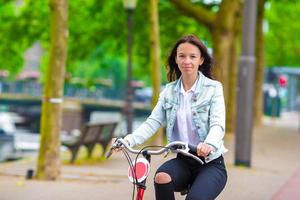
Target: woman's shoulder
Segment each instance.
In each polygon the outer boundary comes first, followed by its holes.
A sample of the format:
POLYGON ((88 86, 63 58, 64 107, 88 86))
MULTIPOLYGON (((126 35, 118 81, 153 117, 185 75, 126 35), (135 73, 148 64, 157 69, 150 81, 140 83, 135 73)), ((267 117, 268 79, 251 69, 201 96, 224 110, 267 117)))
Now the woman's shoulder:
POLYGON ((175 81, 170 82, 166 84, 165 85, 162 91, 161 92, 161 96, 167 97, 172 96, 177 84, 177 81, 179 80, 175 80, 175 81))
POLYGON ((165 85, 165 89, 169 90, 167 89, 173 89, 176 85, 178 81, 179 80, 175 80, 175 81, 170 82, 165 85))
POLYGON ((205 85, 217 87, 222 87, 222 83, 220 81, 209 78, 205 76, 203 76, 204 78, 204 82, 203 80, 204 84, 205 85))

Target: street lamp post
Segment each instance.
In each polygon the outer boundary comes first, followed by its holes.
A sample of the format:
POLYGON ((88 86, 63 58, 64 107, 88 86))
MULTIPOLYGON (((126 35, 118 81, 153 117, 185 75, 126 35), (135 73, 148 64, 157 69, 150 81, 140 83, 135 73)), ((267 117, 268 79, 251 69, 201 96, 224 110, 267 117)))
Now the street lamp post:
POLYGON ((253 101, 255 73, 255 43, 256 17, 256 13, 257 0, 245 0, 244 3, 243 19, 242 50, 242 54, 240 60, 239 76, 238 89, 238 94, 236 126, 235 145, 235 165, 242 165, 247 167, 251 167, 251 149, 252 145, 253 109, 253 101))
POLYGON ((127 133, 131 133, 132 132, 133 114, 133 90, 131 82, 132 82, 132 44, 133 40, 132 23, 132 18, 134 10, 136 6, 137 0, 123 0, 124 7, 127 12, 127 21, 128 33, 127 38, 128 42, 127 51, 128 58, 127 75, 127 93, 125 105, 124 109, 126 117, 127 127, 127 133))

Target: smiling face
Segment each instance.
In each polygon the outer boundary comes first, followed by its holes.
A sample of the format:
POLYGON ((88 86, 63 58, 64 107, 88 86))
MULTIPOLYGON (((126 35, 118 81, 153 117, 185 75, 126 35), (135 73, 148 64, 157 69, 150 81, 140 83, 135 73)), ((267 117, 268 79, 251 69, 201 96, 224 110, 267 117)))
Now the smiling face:
POLYGON ((182 43, 178 46, 177 51, 176 57, 175 59, 180 71, 181 71, 183 77, 189 77, 193 78, 197 77, 199 67, 203 62, 204 60, 202 56, 201 58, 201 53, 199 48, 196 46, 190 43, 182 43))

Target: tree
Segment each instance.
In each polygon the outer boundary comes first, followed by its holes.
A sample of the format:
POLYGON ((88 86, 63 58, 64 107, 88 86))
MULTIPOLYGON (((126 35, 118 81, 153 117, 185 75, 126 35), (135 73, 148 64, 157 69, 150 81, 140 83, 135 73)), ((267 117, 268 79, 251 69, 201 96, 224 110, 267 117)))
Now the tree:
MULTIPOLYGON (((150 29, 150 33, 149 31, 150 39, 150 61, 151 79, 153 95, 152 96, 151 106, 153 109, 158 100, 160 91, 161 84, 161 80, 160 51, 159 27, 159 21, 158 4, 158 0, 150 0, 149 3, 149 9, 150 29)), ((154 137, 153 143, 156 144, 161 144, 163 140, 163 132, 160 128, 154 137)))
POLYGON ((275 66, 287 66, 300 67, 300 36, 300 28, 299 23, 300 1, 290 0, 291 1, 281 0, 269 0, 266 4, 265 11, 265 17, 266 21, 265 25, 266 55, 266 65, 270 67, 275 66))
POLYGON ((265 55, 264 42, 263 28, 264 12, 265 0, 258 0, 257 3, 256 34, 256 51, 255 49, 256 57, 256 64, 255 81, 254 100, 253 98, 254 105, 253 103, 254 116, 253 114, 254 119, 253 121, 255 125, 260 125, 262 120, 263 112, 263 94, 262 87, 264 80, 265 58, 264 53, 265 55))
POLYGON ((39 18, 45 14, 45 10, 42 6, 44 3, 44 1, 37 1, 35 5, 31 5, 31 0, 26 1, 26 5, 19 5, 13 0, 0 0, 0 62, 0 70, 4 69, 9 71, 11 76, 18 74, 22 69, 23 65, 24 53, 35 41, 40 36, 36 34, 39 30, 44 30, 46 29, 42 26, 48 23, 45 19, 41 25, 37 19, 35 18, 39 18), (33 10, 38 10, 38 12, 30 12, 33 10), (38 5, 39 9, 36 9, 36 5, 38 5))
POLYGON ((60 159, 59 155, 60 151, 60 138, 61 122, 62 108, 61 104, 63 100, 63 90, 65 71, 65 67, 67 56, 67 44, 68 30, 67 25, 68 11, 67 0, 50 0, 49 5, 51 17, 51 42, 49 62, 45 78, 46 79, 44 87, 44 91, 42 105, 41 132, 41 137, 36 176, 39 179, 55 180, 59 176, 60 170, 60 159))
POLYGON ((19 70, 23 63, 22 59, 22 55, 20 51, 22 52, 23 48, 19 46, 23 46, 17 38, 15 38, 15 34, 11 36, 10 32, 12 31, 12 21, 13 21, 15 17, 13 3, 12 1, 4 2, 1 1, 0 12, 0 56, 1 54, 0 61, 0 70, 8 70, 13 74, 19 71, 19 70), (10 45, 10 43, 12 38, 17 40, 19 43, 19 45, 15 44, 10 45))
MULTIPOLYGON (((69 77, 79 78, 86 82, 90 82, 97 78, 104 78, 111 77, 114 81, 114 87, 122 90, 126 77, 126 42, 126 18, 123 6, 121 0, 112 1, 106 0, 86 0, 84 4, 78 0, 69 1, 69 24, 68 57, 66 66, 69 77), (89 22, 88 27, 85 22, 89 22), (114 15, 111 13, 119 13, 114 15)), ((43 49, 49 49, 49 28, 47 25, 49 21, 49 10, 46 1, 26 0, 16 10, 14 0, 10 0, 12 5, 1 7, 0 17, 1 21, 0 26, 0 34, 1 38, 0 49, 3 49, 3 54, 7 59, 0 59, 0 67, 12 66, 8 69, 17 73, 22 70, 23 54, 33 43, 38 42, 41 44, 43 49), (17 65, 12 63, 16 61, 17 65)), ((160 42, 162 51, 160 56, 165 59, 171 45, 182 35, 191 32, 207 37, 206 30, 199 26, 190 18, 180 15, 176 9, 166 0, 160 1, 158 6, 161 23, 159 28, 161 33, 160 42), (173 16, 177 16, 175 20, 173 16)), ((150 62, 150 43, 144 41, 148 41, 149 35, 150 20, 144 20, 148 18, 149 1, 139 1, 134 17, 134 23, 140 25, 133 27, 135 36, 135 40, 133 50, 134 61, 133 66, 133 75, 135 79, 141 80, 145 81, 146 85, 151 85, 150 68, 148 67, 150 62)), ((42 58, 42 74, 46 71, 49 55, 46 50, 42 58)), ((162 76, 163 82, 166 83, 166 76, 162 76)), ((161 72, 164 73, 164 67, 161 72)))
MULTIPOLYGON (((207 1, 201 0, 196 1, 184 0, 159 0, 160 35, 161 57, 165 60, 170 48, 178 38, 184 34, 191 33, 201 37, 207 46, 212 46, 217 63, 215 77, 223 82, 226 99, 227 115, 227 130, 232 130, 231 126, 235 124, 231 119, 235 120, 235 101, 237 69, 237 62, 238 42, 240 18, 240 0, 207 1)), ((67 71, 71 76, 80 78, 87 83, 92 83, 94 79, 111 77, 115 81, 113 87, 122 91, 123 84, 126 79, 126 41, 126 25, 125 14, 121 0, 112 1, 106 0, 85 0, 84 4, 78 0, 69 1, 69 30, 67 71)), ((37 41, 41 43, 44 49, 49 49, 49 11, 46 1, 27 0, 21 5, 16 6, 14 0, 0 0, 0 55, 0 69, 5 69, 15 74, 21 71, 23 62, 23 54, 27 48, 37 41)), ((299 51, 300 41, 298 36, 300 31, 297 21, 297 14, 300 9, 300 1, 268 0, 265 10, 267 20, 264 24, 266 40, 265 46, 266 60, 265 64, 269 66, 282 65, 299 66, 299 51)), ((140 25, 134 27, 135 39, 133 50, 134 61, 133 66, 133 78, 145 81, 147 86, 152 84, 149 67, 151 46, 147 39, 149 35, 150 20, 146 20, 149 7, 149 1, 139 1, 134 18, 135 23, 140 25)), ((46 50, 42 64, 46 67, 50 56, 46 50)), ((162 83, 167 82, 166 76, 162 75, 162 83)), ((262 90, 257 84, 256 90, 262 90)), ((164 68, 161 73, 165 73, 164 68)))
POLYGON ((153 93, 152 100, 151 104, 153 108, 156 104, 159 96, 161 84, 161 80, 160 51, 160 46, 159 27, 159 23, 158 4, 158 0, 150 0, 149 3, 149 9, 150 29, 150 33, 149 31, 150 39, 150 68, 152 72, 151 74, 153 93))

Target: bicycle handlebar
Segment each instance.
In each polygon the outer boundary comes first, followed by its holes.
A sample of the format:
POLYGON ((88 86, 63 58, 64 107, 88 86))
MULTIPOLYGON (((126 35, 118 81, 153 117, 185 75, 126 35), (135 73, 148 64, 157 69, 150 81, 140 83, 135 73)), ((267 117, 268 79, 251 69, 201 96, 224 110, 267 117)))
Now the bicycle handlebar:
POLYGON ((121 138, 120 138, 116 140, 110 150, 107 152, 106 157, 107 158, 109 158, 112 154, 114 149, 120 148, 124 148, 130 152, 134 154, 139 154, 145 152, 150 155, 159 155, 170 151, 174 153, 179 153, 192 158, 199 162, 199 163, 204 164, 204 162, 198 157, 190 153, 189 151, 196 153, 197 151, 197 147, 190 145, 185 142, 179 141, 175 141, 170 143, 158 150, 143 150, 143 151, 131 148, 125 140, 121 138))

